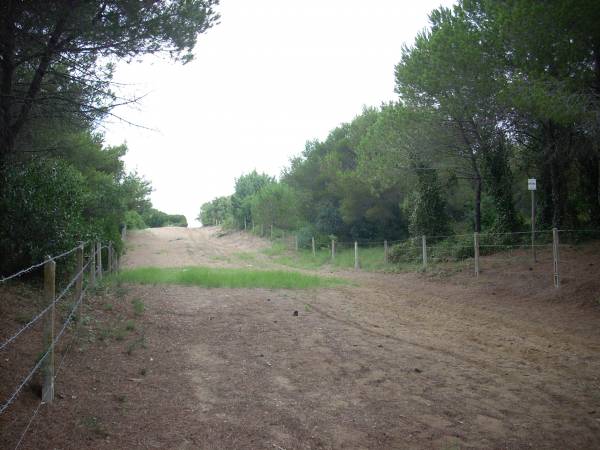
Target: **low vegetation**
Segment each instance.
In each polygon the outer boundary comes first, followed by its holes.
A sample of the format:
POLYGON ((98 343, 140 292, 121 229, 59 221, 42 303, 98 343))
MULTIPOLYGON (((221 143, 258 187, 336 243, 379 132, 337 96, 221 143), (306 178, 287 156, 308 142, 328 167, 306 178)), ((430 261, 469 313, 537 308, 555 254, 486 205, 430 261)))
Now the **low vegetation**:
POLYGON ((300 289, 334 286, 345 283, 339 279, 299 273, 290 271, 213 268, 201 267, 167 268, 145 267, 121 271, 116 278, 122 282, 146 284, 169 284, 192 285, 214 288, 267 288, 300 289))

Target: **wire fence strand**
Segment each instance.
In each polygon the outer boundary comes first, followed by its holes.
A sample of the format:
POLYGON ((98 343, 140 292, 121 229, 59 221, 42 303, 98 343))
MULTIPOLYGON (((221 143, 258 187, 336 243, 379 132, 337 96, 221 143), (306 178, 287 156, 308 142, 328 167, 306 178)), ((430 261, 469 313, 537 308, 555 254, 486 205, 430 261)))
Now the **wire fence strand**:
POLYGON ((75 247, 58 255, 54 256, 48 258, 42 262, 33 265, 25 269, 23 269, 11 275, 4 277, 0 278, 0 283, 3 283, 12 279, 19 277, 36 269, 41 267, 49 261, 56 261, 64 257, 69 255, 77 250, 81 245, 85 245, 88 243, 83 243, 75 247))
POLYGON ((56 345, 64 333, 77 308, 83 299, 83 290, 64 323, 61 329, 52 342, 46 351, 28 374, 22 381, 17 388, 0 407, 0 415, 11 405, 23 388, 29 381, 35 373, 41 366, 51 351, 53 351, 56 345))
POLYGON ((79 277, 85 272, 90 264, 90 260, 73 278, 69 283, 55 299, 45 308, 37 315, 26 324, 16 333, 6 340, 0 345, 0 351, 1 351, 14 341, 25 331, 29 328, 45 315, 49 311, 63 298, 70 289, 76 282, 79 277))

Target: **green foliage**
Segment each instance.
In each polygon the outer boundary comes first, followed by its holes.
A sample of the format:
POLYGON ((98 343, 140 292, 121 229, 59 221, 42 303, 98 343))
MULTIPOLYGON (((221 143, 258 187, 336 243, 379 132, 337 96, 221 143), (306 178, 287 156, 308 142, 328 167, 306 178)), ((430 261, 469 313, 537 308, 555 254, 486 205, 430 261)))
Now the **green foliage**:
POLYGON ((416 188, 407 199, 407 205, 409 225, 408 224, 410 236, 435 235, 444 235, 449 233, 448 218, 445 209, 446 205, 437 178, 436 172, 432 170, 420 170, 417 167, 417 184, 416 188))
POLYGON ((252 212, 252 200, 253 196, 266 186, 275 182, 274 178, 266 174, 258 174, 255 170, 250 173, 241 176, 235 180, 235 191, 231 198, 231 213, 235 223, 237 223, 238 227, 243 228, 245 219, 247 224, 253 221, 252 212))
POLYGON ((295 229, 300 221, 298 214, 298 199, 293 189, 283 183, 270 183, 262 188, 252 197, 251 204, 251 214, 255 221, 264 224, 274 225, 279 228, 286 229, 295 229))
POLYGON ((154 208, 150 208, 150 209, 144 212, 142 216, 143 220, 149 228, 153 228, 170 226, 187 227, 188 225, 185 216, 181 215, 170 215, 154 208))
POLYGON ((69 248, 76 246, 78 241, 91 237, 92 233, 92 226, 84 221, 83 208, 89 194, 86 190, 83 176, 66 162, 48 159, 35 161, 27 164, 20 164, 7 173, 2 174, 3 196, 0 200, 0 246, 3 256, 0 266, 0 270, 9 271, 28 264, 32 261, 40 261, 47 255, 52 255, 69 248))
MULTIPOLYGON (((417 35, 413 44, 403 48, 395 72, 398 102, 365 109, 349 123, 340 124, 323 140, 308 141, 302 154, 293 159, 276 186, 267 189, 268 177, 253 173, 238 179, 233 199, 233 216, 239 227, 253 214, 267 225, 291 216, 287 203, 275 201, 272 190, 287 187, 294 191, 293 210, 303 246, 313 234, 320 240, 332 235, 343 240, 404 240, 410 235, 444 235, 469 231, 488 232, 510 232, 524 229, 530 214, 526 178, 537 177, 538 225, 577 228, 600 226, 600 128, 598 124, 600 89, 600 27, 600 7, 592 0, 537 2, 533 0, 490 1, 462 0, 450 8, 441 7, 431 12, 429 27, 417 35)), ((439 247, 465 258, 470 251, 448 241, 439 247)))
POLYGON ((130 210, 125 213, 124 219, 128 229, 134 230, 135 229, 143 229, 148 228, 142 217, 136 210, 130 210))
POLYGON ((202 205, 198 219, 203 225, 208 226, 215 225, 229 220, 232 216, 232 211, 231 196, 224 196, 222 197, 218 197, 213 200, 202 205))

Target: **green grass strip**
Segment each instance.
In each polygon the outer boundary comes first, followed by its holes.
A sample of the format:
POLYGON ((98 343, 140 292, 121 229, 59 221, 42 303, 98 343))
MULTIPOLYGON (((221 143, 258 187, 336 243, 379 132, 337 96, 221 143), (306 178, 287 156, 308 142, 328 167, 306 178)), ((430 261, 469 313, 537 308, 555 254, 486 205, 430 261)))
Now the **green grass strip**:
POLYGON ((334 278, 311 275, 288 271, 217 268, 195 267, 171 268, 141 267, 141 268, 123 270, 116 277, 117 281, 144 284, 168 284, 191 285, 216 288, 268 288, 301 289, 320 287, 328 287, 347 283, 343 280, 334 278))

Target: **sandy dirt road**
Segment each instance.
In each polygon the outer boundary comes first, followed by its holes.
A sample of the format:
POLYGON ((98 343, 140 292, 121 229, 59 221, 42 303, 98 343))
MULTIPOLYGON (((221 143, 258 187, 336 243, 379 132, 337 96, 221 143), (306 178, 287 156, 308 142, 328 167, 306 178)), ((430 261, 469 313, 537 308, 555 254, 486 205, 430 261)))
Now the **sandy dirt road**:
MULTIPOLYGON (((32 448, 300 449, 383 449, 544 448, 551 449, 600 448, 600 331, 598 310, 558 299, 551 289, 532 295, 507 283, 472 283, 460 278, 432 279, 419 274, 339 273, 352 278, 357 285, 318 290, 212 289, 176 286, 126 286, 121 293, 108 291, 105 298, 128 305, 132 298, 142 298, 147 308, 139 327, 144 329, 145 347, 128 354, 126 342, 92 345, 72 358, 61 386, 70 386, 50 412, 43 412, 39 429, 52 428, 51 434, 34 433, 27 444, 32 448)), ((217 238, 216 229, 161 229, 132 233, 123 266, 245 265, 234 255, 259 249, 266 243, 241 233, 217 238)))

